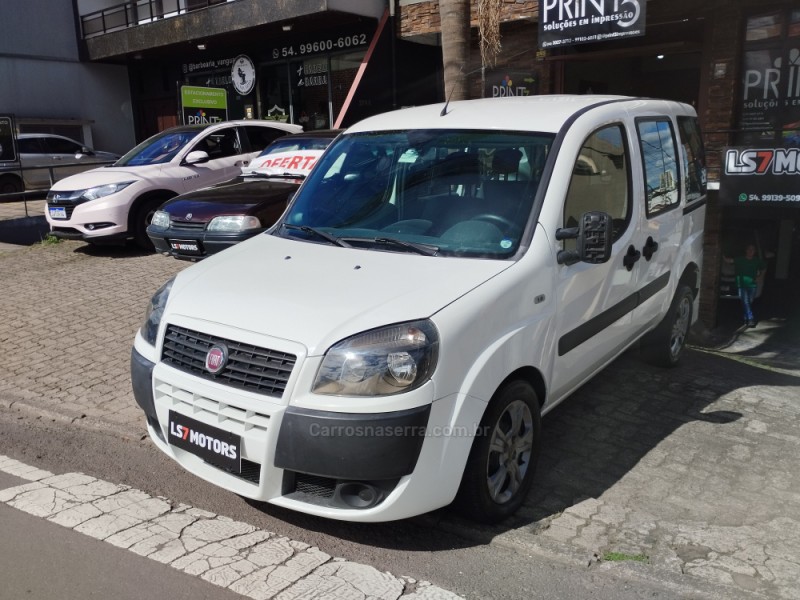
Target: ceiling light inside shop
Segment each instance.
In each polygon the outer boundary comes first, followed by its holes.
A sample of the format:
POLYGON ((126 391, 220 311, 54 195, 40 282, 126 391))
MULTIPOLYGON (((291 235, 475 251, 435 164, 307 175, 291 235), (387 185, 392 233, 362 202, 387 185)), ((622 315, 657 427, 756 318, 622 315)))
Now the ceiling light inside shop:
POLYGON ((665 57, 665 55, 661 54, 660 54, 655 57, 659 60, 663 60, 665 57))
POLYGON ((204 43, 198 43, 197 45, 197 49, 203 51, 201 50, 206 50, 206 44, 204 43))
POLYGON ((282 29, 284 32, 288 32, 292 30, 293 29, 293 25, 291 24, 284 24, 283 26, 282 24, 282 29))

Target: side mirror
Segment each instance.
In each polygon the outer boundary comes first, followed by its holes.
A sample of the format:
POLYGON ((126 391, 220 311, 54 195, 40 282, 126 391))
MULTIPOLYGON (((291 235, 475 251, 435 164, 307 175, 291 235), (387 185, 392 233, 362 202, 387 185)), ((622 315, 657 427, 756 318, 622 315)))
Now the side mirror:
POLYGON ((198 164, 206 162, 210 160, 208 153, 204 151, 199 150, 190 152, 183 160, 184 164, 198 164))
POLYGON ((556 231, 556 240, 577 239, 576 250, 563 250, 558 253, 557 263, 570 265, 580 261, 592 264, 597 264, 606 262, 610 259, 613 233, 611 216, 607 213, 596 211, 581 214, 579 226, 574 228, 561 228, 556 231))

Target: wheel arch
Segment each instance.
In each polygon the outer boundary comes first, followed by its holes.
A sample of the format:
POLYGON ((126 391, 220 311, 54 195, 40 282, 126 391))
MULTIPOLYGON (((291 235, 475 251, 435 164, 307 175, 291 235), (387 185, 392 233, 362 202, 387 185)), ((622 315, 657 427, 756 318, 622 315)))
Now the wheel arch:
POLYGON ((156 190, 149 190, 138 196, 132 203, 128 212, 128 232, 132 234, 135 224, 134 220, 142 206, 154 201, 160 201, 162 203, 178 195, 178 193, 168 189, 160 189, 156 190))
POLYGON ((517 380, 522 380, 530 384, 537 396, 537 400, 541 409, 544 405, 547 391, 546 383, 542 374, 538 369, 532 366, 525 366, 517 369, 507 375, 497 387, 492 397, 493 401, 496 397, 498 392, 506 385, 512 381, 517 380))

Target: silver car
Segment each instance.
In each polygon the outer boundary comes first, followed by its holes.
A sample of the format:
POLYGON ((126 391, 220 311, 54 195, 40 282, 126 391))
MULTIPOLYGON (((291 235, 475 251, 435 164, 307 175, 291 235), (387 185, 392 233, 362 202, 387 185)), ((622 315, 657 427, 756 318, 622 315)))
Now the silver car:
POLYGON ((12 193, 27 190, 48 190, 52 183, 67 176, 107 163, 114 163, 120 156, 113 153, 93 150, 80 142, 64 136, 42 133, 22 133, 17 136, 17 141, 21 171, 13 170, 2 175, 2 192, 12 193))

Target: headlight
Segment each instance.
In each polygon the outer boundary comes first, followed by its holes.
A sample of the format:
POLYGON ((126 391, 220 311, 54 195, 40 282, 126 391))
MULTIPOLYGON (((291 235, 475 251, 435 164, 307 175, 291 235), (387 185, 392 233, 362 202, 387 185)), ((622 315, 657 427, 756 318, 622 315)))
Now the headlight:
POLYGON ((154 213, 150 225, 156 228, 165 229, 169 228, 170 224, 170 215, 165 211, 159 210, 154 213))
POLYGON ((128 182, 115 183, 89 188, 83 192, 82 197, 88 200, 94 200, 119 192, 135 182, 133 181, 126 181, 128 182))
POLYGON ((150 344, 155 347, 158 330, 174 279, 173 277, 158 289, 151 299, 145 315, 145 320, 141 328, 141 333, 144 339, 150 344))
POLYGON ((328 350, 317 373, 312 391, 318 394, 350 396, 384 396, 409 391, 419 387, 430 379, 437 363, 439 339, 437 329, 429 320, 422 320, 393 325, 362 333, 338 342, 328 350))
POLYGON ((221 232, 235 232, 244 231, 250 229, 260 228, 261 224, 258 218, 254 216, 249 216, 240 215, 236 216, 221 216, 213 218, 209 224, 207 230, 221 232))

